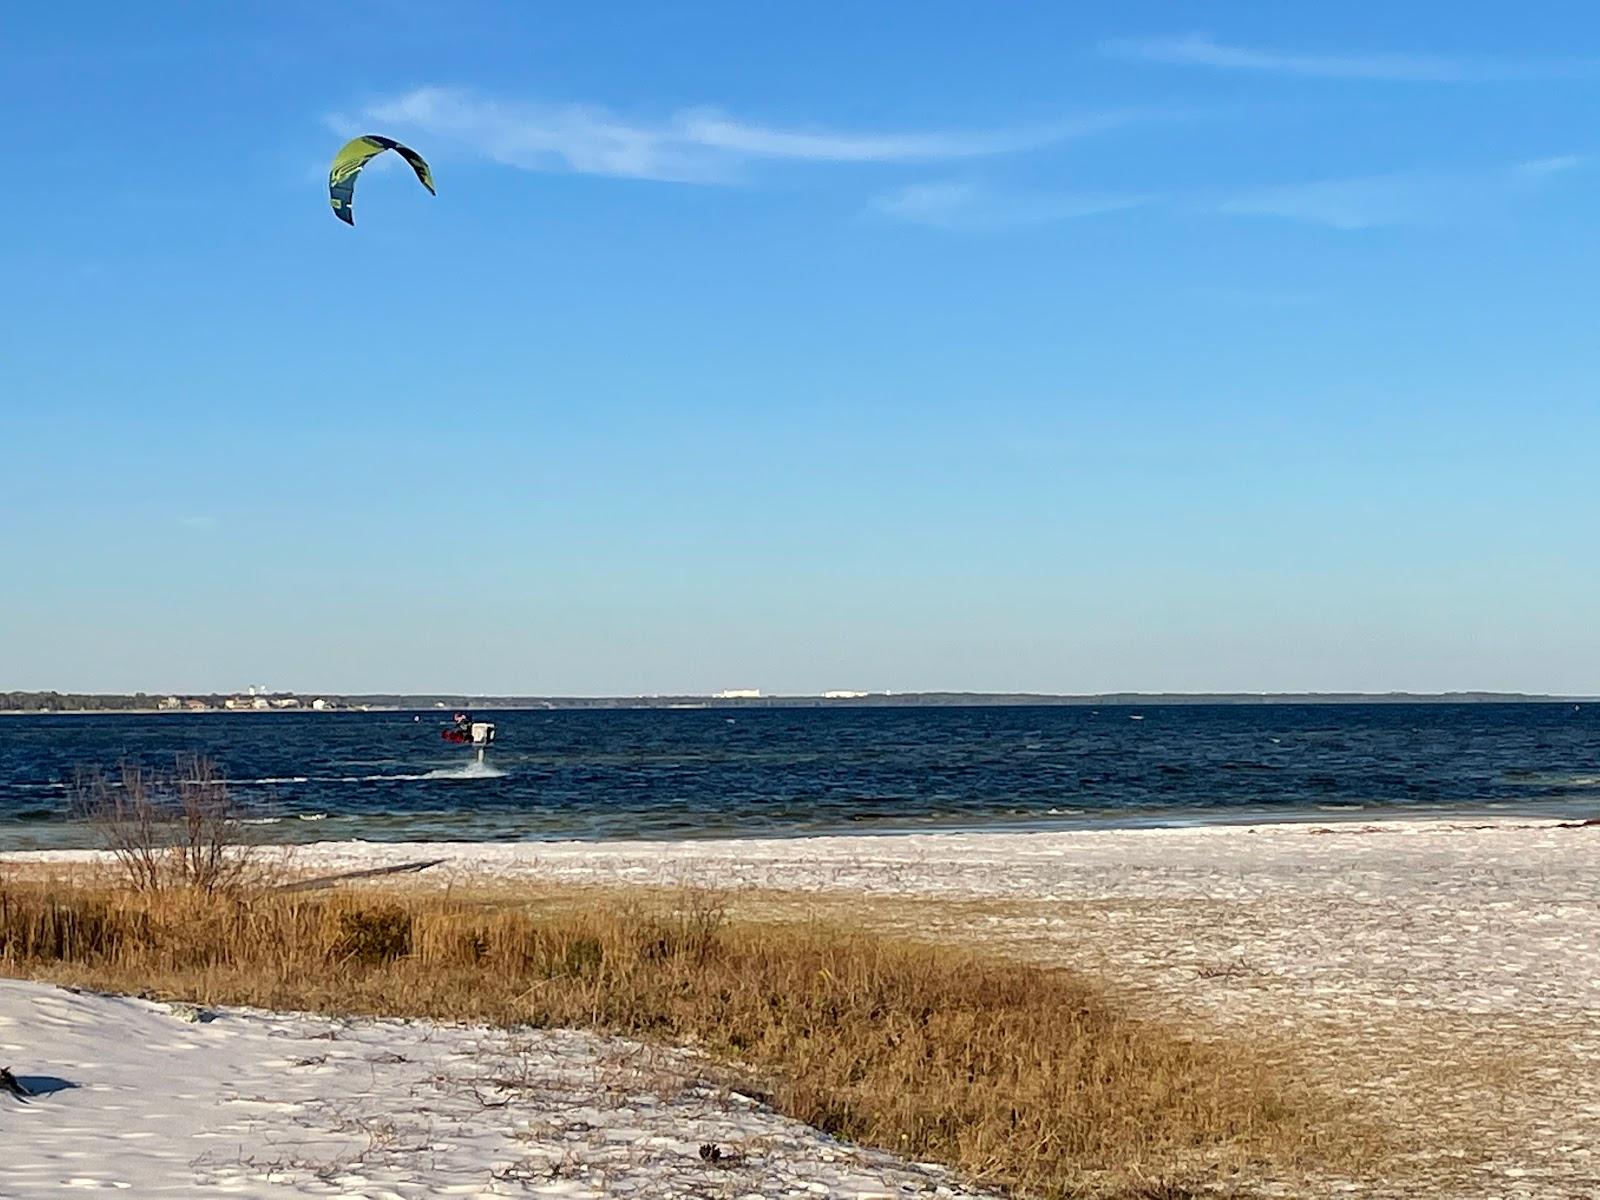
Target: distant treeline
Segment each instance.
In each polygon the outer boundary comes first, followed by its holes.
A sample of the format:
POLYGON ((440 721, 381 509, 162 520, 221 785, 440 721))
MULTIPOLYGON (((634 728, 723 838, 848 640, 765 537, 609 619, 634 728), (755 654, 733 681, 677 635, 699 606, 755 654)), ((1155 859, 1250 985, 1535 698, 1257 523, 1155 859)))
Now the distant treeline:
POLYGON ((0 691, 0 711, 38 711, 42 710, 101 711, 135 708, 157 708, 158 698, 141 693, 128 695, 64 693, 49 691, 0 691))
MULTIPOLYGON (((1219 705, 1427 703, 1534 703, 1569 702, 1576 697, 1491 692, 1413 693, 1273 693, 1267 694, 1123 693, 1068 695, 929 692, 921 693, 879 693, 841 698, 810 696, 731 697, 677 696, 619 697, 548 697, 374 694, 343 695, 316 693, 332 709, 569 709, 794 708, 881 707, 1219 705)), ((0 691, 0 712, 156 710, 171 707, 168 695, 63 693, 54 691, 0 691)), ((198 704, 220 710, 231 696, 182 694, 175 696, 184 705, 198 704)))
POLYGON ((448 707, 453 708, 504 709, 771 708, 903 707, 1210 705, 1429 703, 1516 703, 1565 701, 1566 697, 1514 693, 1462 692, 1436 694, 1393 693, 1375 694, 1349 693, 1120 693, 1076 695, 939 692, 875 693, 841 698, 801 695, 779 695, 756 697, 724 697, 688 695, 632 697, 571 697, 354 695, 328 698, 343 707, 404 708, 448 707))

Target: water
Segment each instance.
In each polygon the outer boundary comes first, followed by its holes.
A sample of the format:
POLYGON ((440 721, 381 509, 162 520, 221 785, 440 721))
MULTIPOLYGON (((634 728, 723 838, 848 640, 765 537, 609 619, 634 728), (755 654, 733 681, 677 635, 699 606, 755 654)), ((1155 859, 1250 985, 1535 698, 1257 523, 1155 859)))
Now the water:
POLYGON ((222 765, 252 825, 273 840, 482 840, 652 838, 991 828, 1042 828, 1415 813, 1507 813, 1584 818, 1600 814, 1600 704, 885 708, 523 711, 493 713, 500 737, 480 768, 469 750, 440 742, 438 713, 94 715, 0 717, 0 850, 95 844, 91 833, 69 819, 69 781, 83 768, 113 769, 121 759, 168 766, 179 753, 208 754, 222 765))

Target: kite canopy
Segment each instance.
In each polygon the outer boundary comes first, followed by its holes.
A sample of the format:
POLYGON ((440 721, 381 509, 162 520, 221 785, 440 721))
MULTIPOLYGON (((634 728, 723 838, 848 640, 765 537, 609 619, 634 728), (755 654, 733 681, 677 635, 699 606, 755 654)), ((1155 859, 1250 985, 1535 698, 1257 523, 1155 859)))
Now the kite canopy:
POLYGON ((329 174, 329 200, 336 217, 353 226, 353 195, 356 178, 368 161, 387 150, 395 151, 412 167, 418 179, 431 194, 436 194, 429 166, 419 154, 395 140, 379 135, 369 134, 354 138, 343 146, 334 158, 329 174))

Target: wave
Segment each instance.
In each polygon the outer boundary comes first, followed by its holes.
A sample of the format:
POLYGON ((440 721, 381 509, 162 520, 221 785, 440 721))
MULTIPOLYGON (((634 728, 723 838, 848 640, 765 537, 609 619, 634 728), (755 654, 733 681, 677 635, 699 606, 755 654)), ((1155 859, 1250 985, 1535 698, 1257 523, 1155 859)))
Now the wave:
POLYGON ((431 772, 421 778, 429 780, 465 780, 499 778, 504 777, 507 772, 483 762, 474 761, 459 767, 439 769, 431 772))
POLYGON ((331 776, 295 776, 227 781, 231 786, 263 786, 275 784, 329 784, 398 783, 443 780, 497 778, 505 776, 508 772, 492 766, 473 762, 460 767, 441 768, 423 772, 397 772, 393 773, 331 776))
POLYGON ((411 772, 314 777, 295 777, 289 780, 264 780, 250 781, 255 783, 278 782, 290 782, 328 784, 345 784, 400 783, 449 780, 487 779, 504 777, 508 772, 484 763, 473 762, 458 767, 440 768, 421 773, 411 772))
POLYGON ((1513 771, 1506 772, 1506 781, 1512 784, 1527 787, 1539 787, 1555 789, 1586 788, 1600 786, 1600 776, 1591 771, 1547 771, 1543 772, 1513 771))
POLYGON ((381 782, 385 783, 494 778, 503 777, 507 772, 484 764, 472 763, 461 767, 441 768, 422 773, 406 773, 348 777, 338 782, 381 782))

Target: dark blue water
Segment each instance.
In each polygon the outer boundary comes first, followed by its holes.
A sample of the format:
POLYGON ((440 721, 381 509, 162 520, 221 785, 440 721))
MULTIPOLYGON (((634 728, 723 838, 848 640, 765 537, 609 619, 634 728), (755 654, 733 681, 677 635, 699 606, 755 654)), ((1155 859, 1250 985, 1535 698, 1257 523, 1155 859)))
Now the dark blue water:
POLYGON ((0 718, 0 849, 94 844, 69 818, 69 782, 80 769, 113 769, 123 759, 163 768, 181 753, 204 753, 222 764, 238 800, 266 836, 281 840, 647 838, 1190 822, 1340 814, 1507 812, 1582 818, 1600 814, 1600 704, 878 708, 496 712, 499 737, 482 775, 470 768, 472 753, 440 742, 438 713, 63 715, 0 718))

